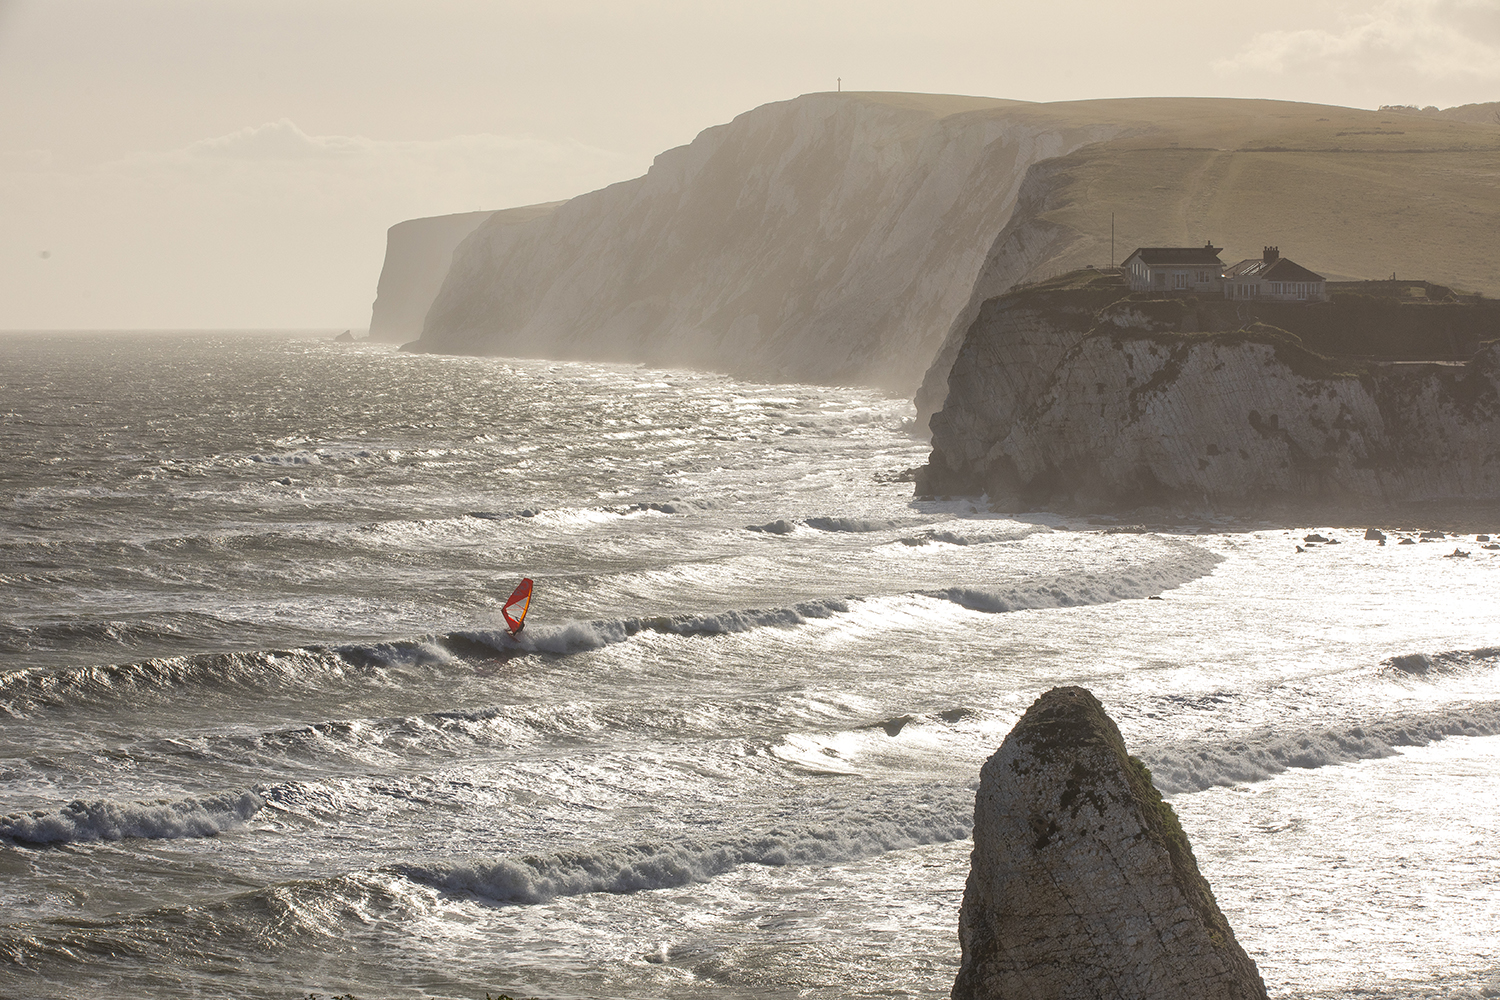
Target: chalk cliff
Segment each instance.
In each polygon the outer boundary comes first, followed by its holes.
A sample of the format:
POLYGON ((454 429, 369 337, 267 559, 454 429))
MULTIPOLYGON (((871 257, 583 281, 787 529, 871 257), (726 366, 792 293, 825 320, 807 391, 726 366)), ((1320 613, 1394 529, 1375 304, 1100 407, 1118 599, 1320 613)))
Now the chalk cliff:
POLYGON ((371 339, 382 342, 401 342, 413 339, 420 334, 426 314, 442 285, 457 247, 487 220, 495 219, 498 227, 517 224, 547 213, 557 206, 553 203, 492 212, 482 211, 408 220, 388 228, 386 251, 373 305, 370 332, 371 339))
MULTIPOLYGON (((989 493, 993 498, 1100 506, 1178 501, 1232 504, 1272 499, 1327 502, 1500 501, 1500 343, 1487 343, 1466 363, 1400 363, 1317 354, 1297 337, 1249 314, 1243 327, 1220 332, 1232 304, 1150 299, 1129 295, 1117 275, 1078 272, 986 301, 954 359, 945 408, 932 419, 934 452, 919 478, 919 492, 989 493)), ((1367 306, 1330 303, 1321 314, 1315 306, 1266 305, 1264 314, 1289 326, 1323 314, 1329 330, 1340 332, 1339 316, 1367 306)), ((1435 333, 1447 334, 1455 320, 1494 323, 1488 341, 1500 337, 1500 314, 1480 302, 1464 313, 1422 312, 1435 333)))
POLYGON ((973 97, 876 93, 824 93, 759 107, 660 155, 644 176, 579 196, 537 218, 496 213, 457 248, 412 350, 621 361, 699 367, 767 379, 874 385, 918 395, 919 427, 944 403, 949 368, 982 304, 1013 285, 1086 265, 1110 265, 1112 232, 1116 260, 1138 245, 1195 245, 1212 238, 1230 260, 1259 254, 1267 242, 1333 279, 1419 272, 1470 290, 1500 295, 1500 205, 1489 184, 1500 167, 1500 124, 1287 102, 1182 98, 1033 103, 973 97))
POLYGON ((952 991, 953 1000, 1151 998, 1155 1000, 1248 1000, 1267 996, 1257 968, 1238 943, 1199 869, 1171 806, 1163 802, 1143 764, 1128 755, 1120 732, 1088 690, 1073 687, 1050 690, 1035 702, 983 768, 976 798, 973 859, 960 915, 961 967, 952 991))
POLYGON ((1022 102, 928 95, 814 94, 758 108, 658 156, 645 176, 574 198, 548 216, 517 227, 488 222, 459 250, 414 350, 626 361, 709 368, 748 376, 801 381, 872 384, 912 393, 957 312, 968 299, 987 247, 1009 216, 1027 166, 1126 130, 1090 109, 1057 112, 1022 102))

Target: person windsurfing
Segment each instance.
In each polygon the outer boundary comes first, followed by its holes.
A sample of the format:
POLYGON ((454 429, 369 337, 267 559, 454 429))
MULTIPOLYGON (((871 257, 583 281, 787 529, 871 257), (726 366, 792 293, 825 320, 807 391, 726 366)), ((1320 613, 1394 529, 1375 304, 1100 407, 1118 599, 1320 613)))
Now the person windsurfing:
POLYGON ((529 606, 533 589, 533 581, 529 578, 523 578, 502 607, 502 614, 512 637, 517 636, 524 626, 524 622, 529 606), (518 613, 513 616, 511 612, 514 607, 519 607, 518 613))

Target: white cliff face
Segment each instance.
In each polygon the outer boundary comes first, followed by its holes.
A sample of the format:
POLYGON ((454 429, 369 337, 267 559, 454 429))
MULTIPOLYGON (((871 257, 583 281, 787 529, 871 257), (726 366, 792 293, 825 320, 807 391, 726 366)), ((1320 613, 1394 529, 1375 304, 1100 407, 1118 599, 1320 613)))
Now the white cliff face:
POLYGON ((370 336, 375 341, 398 343, 419 337, 427 313, 442 286, 452 262, 455 250, 484 223, 491 222, 496 230, 502 230, 549 214, 559 202, 497 211, 482 211, 408 220, 394 225, 388 230, 386 252, 372 309, 370 336))
POLYGON ((1227 502, 1269 499, 1391 502, 1500 499, 1500 343, 1492 344, 1466 364, 1365 364, 1321 358, 1267 327, 1216 335, 1162 333, 1124 302, 1103 311, 1088 330, 1086 300, 1069 316, 1055 301, 1087 293, 1076 291, 1010 295, 988 304, 957 356, 945 409, 933 419, 934 453, 925 488, 945 492, 980 492, 1092 503, 1149 502, 1170 498, 1227 502))
POLYGON ((442 285, 456 247, 494 213, 473 212, 403 221, 388 229, 386 250, 370 324, 370 339, 383 342, 399 342, 412 339, 419 335, 427 311, 442 285))
POLYGON ((918 428, 927 429, 932 416, 943 408, 949 389, 948 379, 959 351, 985 303, 999 296, 1032 273, 1040 264, 1057 258, 1082 238, 1077 232, 1049 221, 1046 212, 1055 207, 1060 187, 1056 181, 1058 174, 1066 170, 1067 164, 1059 159, 1031 165, 1022 181, 1014 211, 993 242, 976 277, 967 302, 952 321, 915 396, 918 428))
POLYGON ((1262 1000, 1267 995, 1255 965, 1239 945, 1200 872, 1176 817, 1152 786, 1147 770, 1129 757, 1117 728, 1088 690, 1076 687, 1052 689, 1037 700, 982 769, 975 805, 974 849, 960 917, 961 966, 952 991, 953 1000, 1148 998, 1155 1000, 1262 1000))
POLYGON ((822 94, 761 107, 659 156, 645 176, 575 198, 548 215, 520 226, 483 225, 459 250, 415 347, 432 351, 614 360, 701 367, 776 379, 874 384, 905 392, 914 390, 953 320, 969 297, 987 249, 1012 212, 1022 177, 1031 164, 1117 133, 1120 126, 1049 116, 1019 102, 895 95, 822 94))

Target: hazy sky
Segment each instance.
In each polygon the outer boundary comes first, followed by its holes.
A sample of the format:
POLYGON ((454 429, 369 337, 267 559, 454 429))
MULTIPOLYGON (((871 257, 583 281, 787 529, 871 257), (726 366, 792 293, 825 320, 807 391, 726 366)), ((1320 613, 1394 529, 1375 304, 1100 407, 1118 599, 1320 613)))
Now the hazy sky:
POLYGON ((656 153, 759 104, 835 88, 963 93, 1041 101, 1155 95, 1281 98, 1368 107, 1391 103, 1451 105, 1500 99, 1500 0, 1260 0, 1252 5, 1137 1, 819 0, 579 0, 412 0, 0 0, 0 328, 364 327, 368 320, 388 226, 405 218, 560 199, 641 173, 656 153))

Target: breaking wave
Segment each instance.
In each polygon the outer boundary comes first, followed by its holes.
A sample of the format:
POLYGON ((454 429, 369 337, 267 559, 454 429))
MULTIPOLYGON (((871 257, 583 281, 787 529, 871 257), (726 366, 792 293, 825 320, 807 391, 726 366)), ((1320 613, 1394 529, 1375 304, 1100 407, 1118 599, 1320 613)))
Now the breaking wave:
POLYGON ((1268 780, 1292 768, 1312 768, 1396 755, 1398 747, 1423 746, 1450 736, 1500 736, 1500 703, 1470 703, 1422 712, 1407 712, 1364 723, 1275 731, 1268 729, 1228 742, 1187 742, 1143 750, 1140 755, 1152 772, 1154 783, 1164 793, 1194 792, 1213 787, 1268 780))
POLYGON ((1474 668, 1488 668, 1500 665, 1500 647, 1488 647, 1480 649, 1447 651, 1434 654, 1415 653, 1392 657, 1382 662, 1382 673, 1395 677, 1408 677, 1457 673, 1474 668))
POLYGON ((972 830, 973 795, 967 788, 933 793, 914 802, 916 812, 896 819, 877 806, 864 806, 827 823, 788 824, 742 837, 716 841, 688 838, 665 843, 643 843, 600 846, 542 856, 428 865, 398 865, 391 870, 415 882, 448 892, 471 893, 500 903, 537 904, 560 897, 599 892, 620 894, 675 887, 708 880, 748 864, 771 866, 833 864, 918 846, 964 839, 972 830))
POLYGON ((732 610, 696 615, 657 616, 566 623, 558 628, 527 630, 514 637, 505 632, 476 631, 455 633, 451 636, 490 648, 498 652, 525 651, 566 655, 604 647, 645 632, 688 637, 733 634, 763 627, 799 625, 813 619, 825 619, 850 610, 851 599, 830 598, 799 603, 786 608, 732 610))
POLYGON ((82 703, 108 701, 153 690, 166 690, 190 686, 262 690, 356 676, 374 678, 395 667, 420 668, 452 661, 452 653, 436 642, 399 641, 371 645, 205 654, 52 671, 27 669, 0 674, 0 715, 21 716, 32 710, 82 703))
POLYGON ((106 800, 76 800, 57 810, 41 810, 0 816, 0 837, 31 844, 49 844, 132 839, 174 839, 212 837, 251 819, 265 804, 265 799, 251 790, 237 794, 147 802, 117 802, 106 800))
POLYGON ((935 529, 899 539, 901 544, 914 547, 937 543, 959 546, 979 545, 1018 541, 1035 534, 1050 533, 1053 529, 1040 525, 1021 527, 1011 531, 993 532, 960 533, 947 530, 935 529))
POLYGON ((823 516, 816 516, 799 520, 779 519, 760 525, 748 525, 746 531, 774 534, 790 534, 800 526, 823 532, 836 533, 871 533, 909 527, 914 523, 910 520, 875 519, 823 516))
POLYGON ((803 523, 813 529, 828 532, 869 533, 910 526, 910 521, 890 520, 876 520, 840 517, 814 517, 805 519, 803 523))
POLYGON ((1152 597, 1206 575, 1223 559, 1218 555, 1202 549, 1187 549, 1177 558, 1139 566, 1113 573, 1076 572, 1027 581, 1001 588, 955 587, 923 592, 926 596, 947 600, 973 611, 992 613, 1085 606, 1152 597))

